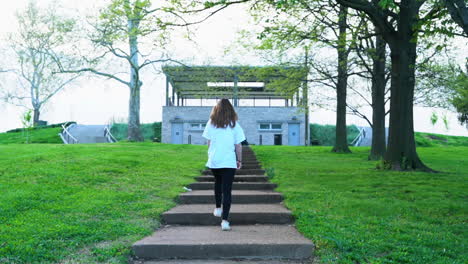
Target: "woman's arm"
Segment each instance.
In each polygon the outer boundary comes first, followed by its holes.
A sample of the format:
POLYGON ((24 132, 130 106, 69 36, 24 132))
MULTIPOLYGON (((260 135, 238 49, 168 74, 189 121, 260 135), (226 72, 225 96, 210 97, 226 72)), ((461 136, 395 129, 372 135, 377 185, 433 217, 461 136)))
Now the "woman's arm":
POLYGON ((240 144, 235 144, 235 148, 237 163, 236 161, 237 165, 237 169, 240 169, 241 168, 242 160, 242 145, 240 144))
POLYGON ((209 149, 210 146, 210 140, 207 141, 208 147, 209 149))

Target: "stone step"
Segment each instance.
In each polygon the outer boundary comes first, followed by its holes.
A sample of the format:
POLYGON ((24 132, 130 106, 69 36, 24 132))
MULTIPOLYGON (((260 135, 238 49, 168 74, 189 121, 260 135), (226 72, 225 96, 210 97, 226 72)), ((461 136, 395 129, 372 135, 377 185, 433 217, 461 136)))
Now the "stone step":
POLYGON ((246 162, 244 161, 243 160, 242 165, 256 165, 261 166, 261 163, 259 162, 246 162))
POLYGON ((151 236, 145 238, 133 244, 133 250, 136 257, 140 259, 215 259, 219 258, 228 259, 303 259, 311 257, 314 247, 312 243, 301 235, 297 231, 293 226, 285 225, 257 225, 235 226, 228 232, 220 230, 220 226, 170 226, 159 229, 151 236))
MULTIPOLYGON (((234 182, 233 185, 233 190, 272 190, 276 188, 277 186, 276 184, 267 182, 234 182)), ((188 188, 195 190, 213 190, 214 188, 214 183, 212 182, 196 182, 189 185, 188 188)))
POLYGON ((255 158, 249 158, 243 157, 242 160, 244 162, 260 162, 255 158))
MULTIPOLYGON (((236 170, 236 175, 264 175, 265 171, 266 170, 260 169, 244 169, 240 168, 242 169, 236 170)), ((201 173, 204 175, 213 175, 211 170, 207 169, 209 170, 205 170, 201 173)))
POLYGON ((241 169, 262 169, 260 165, 256 164, 244 164, 243 162, 241 169))
MULTIPOLYGON (((265 203, 279 203, 283 200, 283 196, 279 192, 265 191, 239 190, 232 190, 232 204, 242 204, 265 203)), ((181 204, 213 204, 215 200, 213 190, 198 190, 194 191, 179 194, 179 200, 181 204)))
POLYGON ((157 260, 139 261, 137 260, 130 263, 133 264, 310 264, 313 262, 309 259, 303 260, 271 260, 273 259, 265 260, 224 260, 220 259, 216 260, 210 259, 212 260, 181 260, 175 259, 173 260, 157 260))
MULTIPOLYGON (((263 175, 235 175, 234 180, 234 182, 266 182, 268 181, 268 177, 263 175)), ((210 175, 207 175, 203 176, 199 176, 195 177, 196 180, 200 182, 214 182, 214 176, 210 175)))
MULTIPOLYGON (((289 224, 293 222, 293 217, 290 211, 280 204, 232 204, 229 216, 229 223, 236 225, 272 224, 289 224)), ((179 205, 162 214, 162 219, 164 223, 171 225, 219 225, 222 218, 213 216, 214 204, 188 204, 186 205, 179 205)))
POLYGON ((146 260, 148 261, 141 260, 137 260, 130 263, 133 264, 311 264, 313 263, 311 259, 297 260, 284 259, 272 260, 273 259, 265 260, 258 260, 260 259, 254 260, 224 260, 220 259, 216 260, 211 259, 209 260, 181 260, 176 259, 172 260, 146 260))

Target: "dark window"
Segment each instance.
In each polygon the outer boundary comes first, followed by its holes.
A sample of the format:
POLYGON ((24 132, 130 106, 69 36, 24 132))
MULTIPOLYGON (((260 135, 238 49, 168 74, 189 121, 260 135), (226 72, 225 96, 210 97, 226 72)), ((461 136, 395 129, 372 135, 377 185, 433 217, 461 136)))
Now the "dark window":
POLYGON ((271 124, 271 129, 281 129, 282 128, 282 124, 271 124))
POLYGON ((274 145, 282 145, 282 135, 280 134, 275 134, 274 137, 274 145))

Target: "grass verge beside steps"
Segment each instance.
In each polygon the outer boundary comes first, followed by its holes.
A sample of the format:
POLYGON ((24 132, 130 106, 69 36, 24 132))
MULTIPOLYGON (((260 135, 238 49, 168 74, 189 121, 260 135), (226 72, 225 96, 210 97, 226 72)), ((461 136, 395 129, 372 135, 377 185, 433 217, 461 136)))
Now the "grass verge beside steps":
POLYGON ((468 252, 467 248, 468 232, 467 222, 468 210, 468 147, 442 147, 418 148, 418 152, 425 163, 442 173, 402 172, 381 171, 375 169, 376 162, 367 161, 369 148, 352 148, 353 154, 336 154, 330 152, 330 147, 255 146, 253 148, 264 168, 274 170, 273 182, 279 185, 278 191, 285 195, 285 205, 292 210, 295 217, 298 230, 315 243, 317 248, 316 254, 321 263, 378 263, 445 264, 468 263, 468 252))
POLYGON ((55 145, 45 144, 0 145, 0 263, 126 263, 131 253, 131 244, 147 235, 151 234, 159 224, 160 214, 175 205, 175 198, 183 191, 182 187, 194 181, 193 177, 199 175, 206 158, 206 146, 156 144, 152 143, 117 143, 112 144, 55 145))

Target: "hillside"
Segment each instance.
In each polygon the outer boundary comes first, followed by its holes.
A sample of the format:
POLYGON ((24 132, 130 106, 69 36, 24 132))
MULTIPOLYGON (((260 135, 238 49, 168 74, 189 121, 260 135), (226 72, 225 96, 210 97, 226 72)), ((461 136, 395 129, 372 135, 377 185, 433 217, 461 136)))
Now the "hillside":
POLYGON ((63 143, 59 135, 58 135, 61 131, 61 127, 56 127, 52 128, 44 128, 31 130, 28 132, 23 131, 19 132, 0 133, 0 144, 22 144, 27 142, 30 143, 40 143, 59 144, 63 143))

